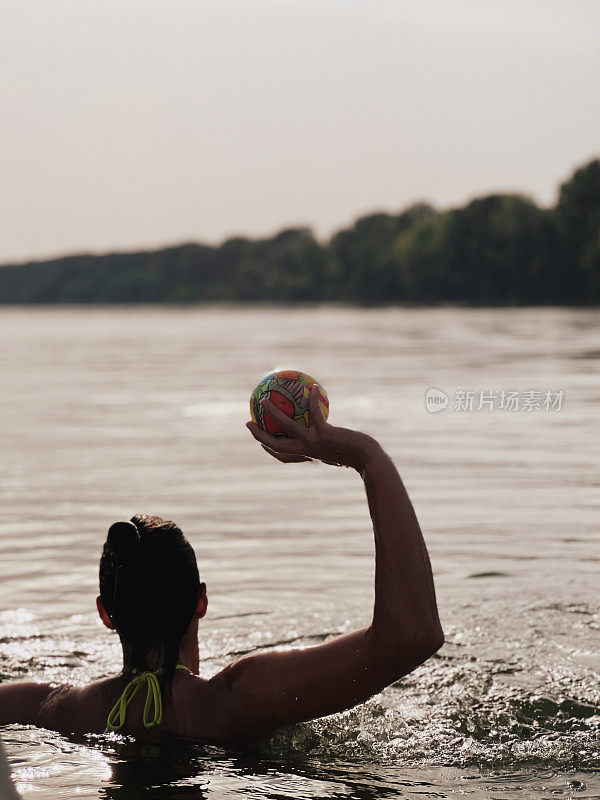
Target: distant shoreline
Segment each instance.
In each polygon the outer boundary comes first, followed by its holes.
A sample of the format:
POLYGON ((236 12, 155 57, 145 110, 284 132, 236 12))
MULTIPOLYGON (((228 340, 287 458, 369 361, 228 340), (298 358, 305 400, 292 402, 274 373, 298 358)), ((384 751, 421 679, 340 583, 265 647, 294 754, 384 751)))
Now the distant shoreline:
POLYGON ((110 253, 103 255, 85 254, 0 266, 0 305, 143 304, 183 305, 224 303, 298 305, 333 303, 360 307, 457 305, 467 307, 507 307, 538 306, 594 307, 600 303, 600 158, 581 167, 562 185, 554 208, 540 208, 529 198, 515 194, 496 194, 478 198, 459 208, 441 212, 425 204, 415 205, 398 214, 376 213, 358 219, 350 228, 336 232, 327 243, 318 241, 309 228, 290 228, 266 239, 232 238, 216 246, 192 242, 160 249, 110 253))
POLYGON ((205 301, 183 302, 170 301, 158 302, 133 302, 129 301, 101 302, 51 302, 17 303, 3 302, 0 298, 0 314, 3 310, 32 309, 99 309, 162 310, 166 309, 181 310, 208 309, 223 310, 283 309, 297 310, 316 310, 321 308, 331 310, 384 311, 401 310, 479 310, 483 311, 506 310, 564 310, 568 309, 593 311, 600 309, 600 302, 573 304, 547 303, 525 304, 483 304, 451 302, 424 303, 412 302, 381 303, 369 305, 357 303, 329 301, 288 302, 284 301, 205 301))

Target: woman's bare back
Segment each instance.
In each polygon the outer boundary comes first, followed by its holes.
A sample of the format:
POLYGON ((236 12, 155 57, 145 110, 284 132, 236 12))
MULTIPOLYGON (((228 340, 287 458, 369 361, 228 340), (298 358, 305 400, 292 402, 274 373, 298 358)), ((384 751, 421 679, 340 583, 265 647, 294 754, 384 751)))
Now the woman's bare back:
MULTIPOLYGON (((228 706, 224 697, 220 697, 219 681, 213 682, 185 672, 176 674, 169 689, 162 693, 163 712, 164 716, 159 728, 149 730, 144 726, 143 715, 147 692, 145 686, 128 705, 125 722, 119 732, 124 734, 156 736, 165 734, 200 741, 224 743, 232 738, 232 731, 228 730, 224 712, 228 706)), ((127 684, 122 677, 101 680, 84 686, 71 686, 49 687, 47 696, 40 705, 39 725, 66 734, 102 733, 106 732, 108 715, 127 684)))

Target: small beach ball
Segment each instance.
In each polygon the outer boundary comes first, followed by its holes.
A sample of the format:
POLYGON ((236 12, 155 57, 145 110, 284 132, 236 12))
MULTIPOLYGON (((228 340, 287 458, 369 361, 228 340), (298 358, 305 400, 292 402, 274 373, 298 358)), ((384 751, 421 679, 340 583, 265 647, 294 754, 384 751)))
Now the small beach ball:
MULTIPOLYGON (((317 381, 305 373, 295 370, 282 370, 268 373, 253 391, 250 400, 251 419, 269 433, 276 436, 286 436, 278 422, 259 404, 264 397, 269 400, 279 409, 292 419, 302 424, 308 428, 312 425, 309 404, 309 400, 311 388, 317 381)), ((329 412, 329 401, 325 389, 319 383, 319 402, 323 416, 327 419, 329 412)))

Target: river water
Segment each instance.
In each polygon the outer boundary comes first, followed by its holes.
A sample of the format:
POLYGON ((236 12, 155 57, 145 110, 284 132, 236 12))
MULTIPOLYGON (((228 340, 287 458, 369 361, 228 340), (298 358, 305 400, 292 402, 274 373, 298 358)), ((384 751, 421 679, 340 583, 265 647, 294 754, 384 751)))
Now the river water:
POLYGON ((240 752, 173 742, 152 746, 113 736, 73 740, 33 727, 5 726, 2 733, 17 784, 25 798, 390 798, 395 797, 600 798, 600 604, 599 489, 600 311, 535 308, 518 310, 286 308, 114 308, 3 308, 0 312, 0 439, 2 443, 0 543, 0 680, 89 681, 119 670, 117 638, 100 625, 95 612, 98 557, 109 523, 137 512, 158 514, 179 523, 194 545, 209 594, 209 611, 201 626, 201 673, 208 676, 239 655, 260 647, 309 645, 369 623, 373 596, 373 541, 363 487, 356 473, 318 464, 281 465, 261 450, 245 428, 250 392, 263 374, 274 367, 300 368, 316 377, 330 393, 331 422, 371 432, 395 459, 416 507, 431 555, 446 643, 434 658, 381 695, 346 713, 280 731, 272 740, 240 752), (447 394, 447 408, 428 412, 424 395, 433 387, 447 394))

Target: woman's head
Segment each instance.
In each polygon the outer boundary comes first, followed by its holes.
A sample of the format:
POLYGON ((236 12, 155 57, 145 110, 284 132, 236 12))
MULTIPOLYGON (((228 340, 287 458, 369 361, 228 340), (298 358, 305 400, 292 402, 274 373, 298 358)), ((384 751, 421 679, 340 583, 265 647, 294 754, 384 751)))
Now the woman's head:
POLYGON ((159 517, 136 515, 128 522, 117 522, 110 527, 100 562, 100 610, 105 612, 104 620, 116 629, 128 654, 128 665, 134 669, 145 670, 148 652, 161 647, 165 679, 170 680, 175 669, 181 641, 195 616, 199 616, 199 599, 205 598, 204 585, 200 583, 194 551, 178 526, 159 517))

